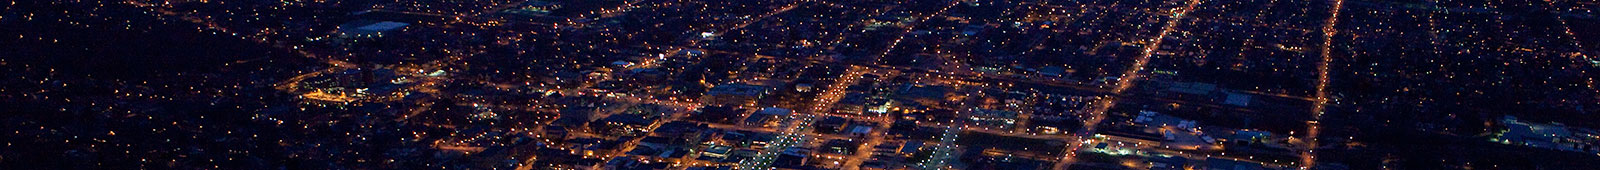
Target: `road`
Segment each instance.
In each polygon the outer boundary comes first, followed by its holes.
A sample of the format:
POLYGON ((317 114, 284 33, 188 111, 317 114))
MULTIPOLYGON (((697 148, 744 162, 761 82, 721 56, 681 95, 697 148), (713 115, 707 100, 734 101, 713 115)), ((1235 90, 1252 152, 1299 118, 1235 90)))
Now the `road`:
POLYGON ((1311 113, 1313 114, 1312 121, 1308 122, 1308 127, 1305 139, 1306 143, 1301 154, 1301 169, 1308 169, 1315 165, 1315 156, 1314 151, 1318 144, 1317 142, 1320 131, 1320 121, 1323 116, 1328 100, 1326 87, 1329 82, 1329 71, 1332 60, 1331 54, 1332 38, 1338 32, 1335 28, 1340 12, 1343 6, 1343 0, 1332 0, 1331 14, 1322 29, 1323 35, 1323 43, 1321 46, 1321 60, 1317 66, 1318 74, 1318 80, 1315 90, 1314 104, 1311 113))
POLYGON ((1189 0, 1184 7, 1177 9, 1171 14, 1170 19, 1162 28, 1159 34, 1151 39, 1145 45, 1141 54, 1129 69, 1122 73, 1121 77, 1117 79, 1116 83, 1110 91, 1113 94, 1093 104, 1089 112, 1090 118, 1084 122, 1084 127, 1079 129, 1074 135, 1078 142, 1069 142, 1068 147, 1064 148, 1063 157, 1054 166, 1055 169, 1065 169, 1074 161, 1075 152, 1089 142, 1081 142, 1087 140, 1083 137, 1093 134, 1097 125, 1106 117, 1105 112, 1115 105, 1117 100, 1124 91, 1132 87, 1134 83, 1139 79, 1141 71, 1167 36, 1174 31, 1177 26, 1184 21, 1183 16, 1194 9, 1202 1, 1196 0, 1189 0))
POLYGON ((785 125, 782 132, 773 144, 754 158, 746 162, 741 160, 741 169, 759 169, 767 167, 779 153, 788 148, 800 143, 808 136, 810 124, 814 122, 819 114, 818 113, 826 111, 844 95, 848 86, 852 85, 869 70, 864 67, 851 67, 837 78, 834 84, 829 85, 826 91, 822 92, 811 107, 800 111, 795 114, 791 114, 787 121, 792 122, 785 125))

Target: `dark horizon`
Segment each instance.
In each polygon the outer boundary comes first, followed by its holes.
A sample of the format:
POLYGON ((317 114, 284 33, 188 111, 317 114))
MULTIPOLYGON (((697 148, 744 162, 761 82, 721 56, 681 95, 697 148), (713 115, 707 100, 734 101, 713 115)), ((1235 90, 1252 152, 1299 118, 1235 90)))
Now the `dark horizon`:
POLYGON ((0 4, 0 125, 0 169, 908 169, 1600 169, 1600 30, 1600 0, 1437 1, 1419 0, 474 0, 297 0, 263 1, 197 0, 129 0, 125 1, 20 1, 0 4))

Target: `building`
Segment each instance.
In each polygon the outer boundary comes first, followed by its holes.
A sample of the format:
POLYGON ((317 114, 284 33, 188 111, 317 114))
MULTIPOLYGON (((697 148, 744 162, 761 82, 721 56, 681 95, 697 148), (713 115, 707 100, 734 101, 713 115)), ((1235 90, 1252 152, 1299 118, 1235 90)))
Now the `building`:
POLYGON ((780 117, 788 116, 788 115, 793 113, 793 111, 789 109, 780 108, 774 107, 768 107, 754 113, 750 116, 744 120, 745 125, 763 127, 772 127, 777 126, 780 117))
POLYGON ((411 24, 406 23, 387 21, 358 20, 339 25, 338 29, 341 37, 354 38, 361 38, 382 37, 386 34, 393 34, 400 31, 404 31, 404 29, 411 24))
POLYGON ((1532 123, 1520 121, 1516 117, 1507 115, 1502 118, 1501 123, 1505 125, 1507 129, 1498 132, 1496 137, 1490 140, 1504 144, 1519 145, 1557 150, 1590 153, 1600 153, 1600 132, 1592 129, 1570 127, 1557 123, 1532 123))
POLYGON ((741 106, 753 105, 759 99, 768 93, 768 88, 763 86, 744 84, 726 84, 713 87, 702 96, 700 101, 708 105, 741 106))

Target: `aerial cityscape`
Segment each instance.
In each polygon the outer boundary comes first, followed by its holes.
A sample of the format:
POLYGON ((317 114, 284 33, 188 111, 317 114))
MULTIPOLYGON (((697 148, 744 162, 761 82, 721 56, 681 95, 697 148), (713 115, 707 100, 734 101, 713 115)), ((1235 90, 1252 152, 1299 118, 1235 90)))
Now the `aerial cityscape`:
POLYGON ((685 170, 925 170, 1135 169, 1148 170, 1600 169, 1600 0, 104 0, 0 1, 0 152, 0 169, 494 169, 517 170, 658 169, 685 170))

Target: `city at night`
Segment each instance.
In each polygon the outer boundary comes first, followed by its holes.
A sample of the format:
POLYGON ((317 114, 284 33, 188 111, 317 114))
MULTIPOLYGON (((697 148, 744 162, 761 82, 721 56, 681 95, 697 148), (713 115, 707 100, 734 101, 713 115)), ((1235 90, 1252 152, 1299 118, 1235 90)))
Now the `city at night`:
POLYGON ((0 152, 0 170, 121 169, 292 170, 303 169, 678 170, 1600 170, 1600 0, 25 0, 0 2, 0 152))

